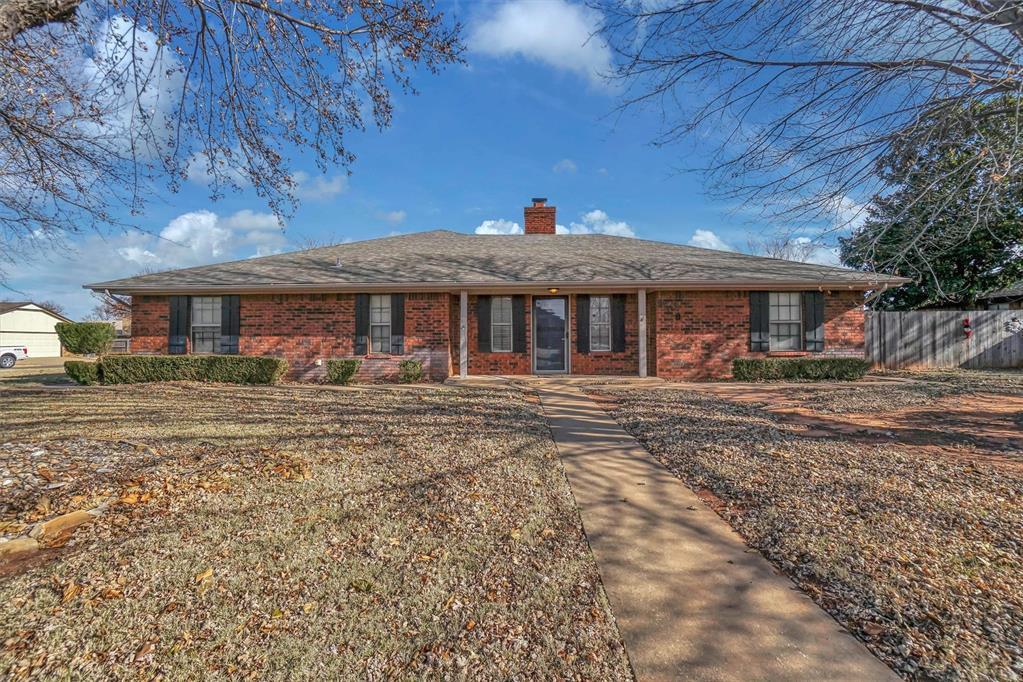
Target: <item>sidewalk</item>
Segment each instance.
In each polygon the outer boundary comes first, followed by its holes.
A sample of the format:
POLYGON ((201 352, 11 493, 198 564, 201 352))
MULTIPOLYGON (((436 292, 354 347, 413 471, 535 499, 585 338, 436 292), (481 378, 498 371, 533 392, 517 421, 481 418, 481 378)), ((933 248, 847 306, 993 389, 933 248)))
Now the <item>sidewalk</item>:
POLYGON ((582 522, 638 680, 896 680, 895 674, 757 553, 749 549, 732 529, 657 461, 597 405, 576 388, 552 383, 537 388, 582 517, 582 522))

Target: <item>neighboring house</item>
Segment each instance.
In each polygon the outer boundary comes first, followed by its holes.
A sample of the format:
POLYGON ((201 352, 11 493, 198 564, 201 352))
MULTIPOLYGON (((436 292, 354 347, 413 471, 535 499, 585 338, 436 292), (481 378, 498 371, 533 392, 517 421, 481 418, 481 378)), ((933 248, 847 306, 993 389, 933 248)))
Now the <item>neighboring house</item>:
POLYGON ((71 321, 67 318, 29 302, 18 302, 0 301, 0 346, 22 346, 28 349, 28 358, 51 357, 61 357, 62 347, 55 329, 56 323, 71 321))
POLYGON ((901 285, 903 278, 616 236, 555 234, 555 208, 538 198, 525 211, 525 235, 472 235, 441 230, 364 241, 86 285, 90 289, 132 296, 132 351, 138 353, 233 353, 283 356, 289 361, 293 378, 313 378, 323 374, 324 359, 362 357, 361 379, 393 377, 402 358, 420 359, 428 376, 437 381, 450 375, 557 374, 659 376, 672 381, 728 377, 733 358, 771 355, 862 355, 864 350, 863 291, 901 285))
POLYGON ((990 292, 978 298, 978 301, 988 309, 993 310, 1023 309, 1023 281, 1014 284, 1008 287, 990 292))

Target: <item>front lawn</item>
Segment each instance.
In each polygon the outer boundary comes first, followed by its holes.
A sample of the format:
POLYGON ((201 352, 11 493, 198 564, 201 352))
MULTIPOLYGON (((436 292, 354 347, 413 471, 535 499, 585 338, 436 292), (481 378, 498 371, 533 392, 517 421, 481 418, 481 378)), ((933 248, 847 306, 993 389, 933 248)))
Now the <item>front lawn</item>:
MULTIPOLYGON (((964 441, 955 446, 854 441, 854 436, 835 432, 824 437, 757 404, 721 400, 709 387, 701 392, 671 388, 608 390, 598 394, 621 424, 735 527, 749 543, 795 580, 810 596, 866 642, 877 655, 906 677, 922 679, 1019 679, 1023 671, 1023 465, 1017 460, 993 458, 964 441)), ((886 386, 888 395, 901 389, 886 386)))
POLYGON ((4 426, 0 451, 0 523, 10 537, 38 520, 71 510, 107 504, 106 514, 0 576, 0 678, 39 678, 198 679, 227 676, 258 679, 419 678, 629 678, 631 673, 555 449, 538 405, 517 391, 432 388, 339 390, 313 387, 236 387, 180 384, 60 389, 4 389, 4 426))

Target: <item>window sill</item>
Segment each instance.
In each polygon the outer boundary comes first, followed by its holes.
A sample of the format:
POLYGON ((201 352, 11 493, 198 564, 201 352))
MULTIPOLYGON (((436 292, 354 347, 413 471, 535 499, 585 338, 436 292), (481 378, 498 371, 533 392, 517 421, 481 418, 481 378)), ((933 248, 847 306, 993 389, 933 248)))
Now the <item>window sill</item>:
POLYGON ((767 357, 803 357, 812 355, 813 353, 809 351, 767 351, 767 357))

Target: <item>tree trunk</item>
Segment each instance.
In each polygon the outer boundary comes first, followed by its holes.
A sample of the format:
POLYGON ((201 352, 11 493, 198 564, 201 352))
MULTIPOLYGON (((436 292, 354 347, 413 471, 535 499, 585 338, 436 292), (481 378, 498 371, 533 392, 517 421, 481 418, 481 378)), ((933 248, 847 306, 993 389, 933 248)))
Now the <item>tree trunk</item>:
POLYGON ((53 22, 68 22, 74 17, 81 0, 0 0, 0 41, 10 41, 24 31, 53 22))

